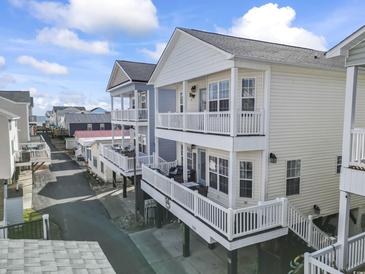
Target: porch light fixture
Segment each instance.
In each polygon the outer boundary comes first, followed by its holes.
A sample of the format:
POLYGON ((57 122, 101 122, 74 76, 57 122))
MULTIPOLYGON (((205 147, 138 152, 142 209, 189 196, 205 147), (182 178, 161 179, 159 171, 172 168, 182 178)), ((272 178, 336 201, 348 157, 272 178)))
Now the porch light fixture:
POLYGON ((195 85, 194 84, 191 88, 191 90, 189 94, 189 95, 191 98, 195 98, 196 94, 197 86, 195 85))
POLYGON ((277 163, 277 158, 275 154, 274 153, 270 153, 269 158, 271 163, 277 163))
POLYGON ((313 207, 314 213, 316 214, 320 214, 321 209, 320 208, 319 206, 315 204, 313 207))

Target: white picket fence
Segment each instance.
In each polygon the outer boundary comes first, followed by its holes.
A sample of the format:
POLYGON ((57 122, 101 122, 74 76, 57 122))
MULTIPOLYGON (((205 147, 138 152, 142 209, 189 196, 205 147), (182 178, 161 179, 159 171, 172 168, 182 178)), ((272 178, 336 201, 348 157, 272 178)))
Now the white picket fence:
MULTIPOLYGON (((231 116, 230 112, 208 112, 193 112, 171 113, 172 112, 164 113, 158 113, 156 123, 157 127, 162 128, 180 130, 196 132, 229 135, 231 134, 231 116)), ((237 135, 260 135, 264 134, 264 116, 262 111, 254 111, 252 112, 239 112, 237 122, 237 135)))
POLYGON ((287 227, 300 237, 311 246, 316 249, 321 248, 333 243, 333 239, 318 228, 310 218, 304 216, 284 198, 259 203, 258 205, 244 208, 236 209, 226 208, 173 180, 165 176, 156 170, 143 165, 142 170, 142 176, 144 180, 174 201, 196 216, 219 232, 226 236, 229 240, 278 227, 287 227))
MULTIPOLYGON (((339 243, 337 243, 310 254, 308 253, 305 254, 305 274, 315 274, 320 273, 327 274, 336 274, 345 273, 338 270, 338 264, 339 252, 342 247, 339 243)), ((365 232, 349 238, 348 241, 348 261, 347 272, 350 272, 365 264, 365 232)))
POLYGON ((148 110, 147 108, 145 109, 137 109, 117 110, 112 110, 111 116, 113 121, 147 121, 148 119, 148 110))

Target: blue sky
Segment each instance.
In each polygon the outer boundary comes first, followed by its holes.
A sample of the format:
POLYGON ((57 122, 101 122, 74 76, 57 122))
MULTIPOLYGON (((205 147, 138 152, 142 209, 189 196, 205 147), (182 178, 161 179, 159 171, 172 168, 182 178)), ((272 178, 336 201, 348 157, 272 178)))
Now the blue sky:
POLYGON ((365 8, 365 1, 356 0, 342 1, 337 0, 325 1, 277 1, 273 2, 261 1, 196 1, 186 0, 182 1, 120 0, 80 0, 58 1, 24 0, 5 0, 0 2, 0 90, 30 90, 35 98, 35 114, 43 114, 55 104, 78 104, 90 107, 98 106, 109 107, 109 98, 105 91, 106 85, 115 59, 124 59, 149 62, 155 62, 175 27, 179 26, 214 31, 252 38, 298 45, 321 49, 328 49, 365 23, 363 12, 365 8))

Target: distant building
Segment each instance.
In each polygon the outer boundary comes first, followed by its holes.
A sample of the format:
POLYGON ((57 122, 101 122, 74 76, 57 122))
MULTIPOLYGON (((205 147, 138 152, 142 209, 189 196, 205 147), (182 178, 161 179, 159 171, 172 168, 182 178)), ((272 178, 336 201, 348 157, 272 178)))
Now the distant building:
POLYGON ((92 109, 88 112, 92 113, 96 113, 94 114, 98 113, 100 114, 108 112, 108 111, 100 107, 97 107, 92 109))
POLYGON ((26 142, 30 141, 30 120, 32 115, 33 99, 30 95, 30 91, 0 91, 0 108, 6 111, 14 114, 20 117, 18 121, 19 137, 19 142, 26 142))
POLYGON ((75 113, 83 111, 86 111, 85 107, 79 106, 54 106, 51 113, 48 113, 49 117, 49 125, 62 128, 64 127, 64 117, 66 113, 75 113))
POLYGON ((111 114, 109 113, 100 114, 90 113, 66 113, 64 117, 64 127, 68 132, 70 136, 73 136, 76 130, 111 130, 111 114))

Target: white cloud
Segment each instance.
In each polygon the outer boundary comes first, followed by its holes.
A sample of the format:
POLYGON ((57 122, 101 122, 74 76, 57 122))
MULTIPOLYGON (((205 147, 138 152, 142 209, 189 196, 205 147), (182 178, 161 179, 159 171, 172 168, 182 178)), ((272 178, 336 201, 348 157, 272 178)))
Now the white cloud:
POLYGON ((9 0, 10 4, 16 7, 22 7, 25 3, 25 1, 23 0, 9 0))
POLYGON ((100 0, 70 0, 65 4, 57 2, 45 1, 37 1, 33 0, 29 2, 30 11, 35 17, 48 22, 53 22, 61 26, 80 30, 85 32, 92 33, 110 31, 122 31, 134 34, 145 33, 153 30, 157 28, 159 24, 157 16, 157 10, 151 0, 102 0, 102 4, 100 0))
POLYGON ((67 29, 53 28, 43 28, 38 34, 36 38, 39 42, 50 43, 61 47, 98 54, 105 54, 110 53, 109 44, 105 41, 87 41, 80 39, 76 33, 72 31, 67 29))
POLYGON ((6 62, 5 58, 2 56, 0 56, 0 70, 4 65, 5 67, 6 62))
POLYGON ((6 75, 0 75, 0 88, 5 88, 9 85, 11 84, 15 84, 17 82, 14 76, 13 76, 9 74, 4 74, 6 75))
POLYGON ((154 50, 150 50, 146 48, 141 49, 140 51, 145 55, 151 59, 155 61, 158 61, 164 50, 167 44, 168 43, 156 43, 155 48, 154 50))
POLYGON ((24 65, 28 65, 46 74, 67 74, 68 72, 67 68, 66 67, 56 63, 52 63, 44 60, 38 60, 33 57, 22 55, 24 56, 20 56, 17 58, 17 62, 24 65))
POLYGON ((278 4, 269 3, 258 7, 253 7, 241 17, 233 21, 233 26, 227 29, 218 28, 218 31, 224 33, 237 36, 273 42, 311 48, 321 50, 326 50, 326 42, 324 37, 315 34, 303 28, 291 26, 295 19, 296 13, 294 9, 288 6, 286 7, 279 7, 278 4))

